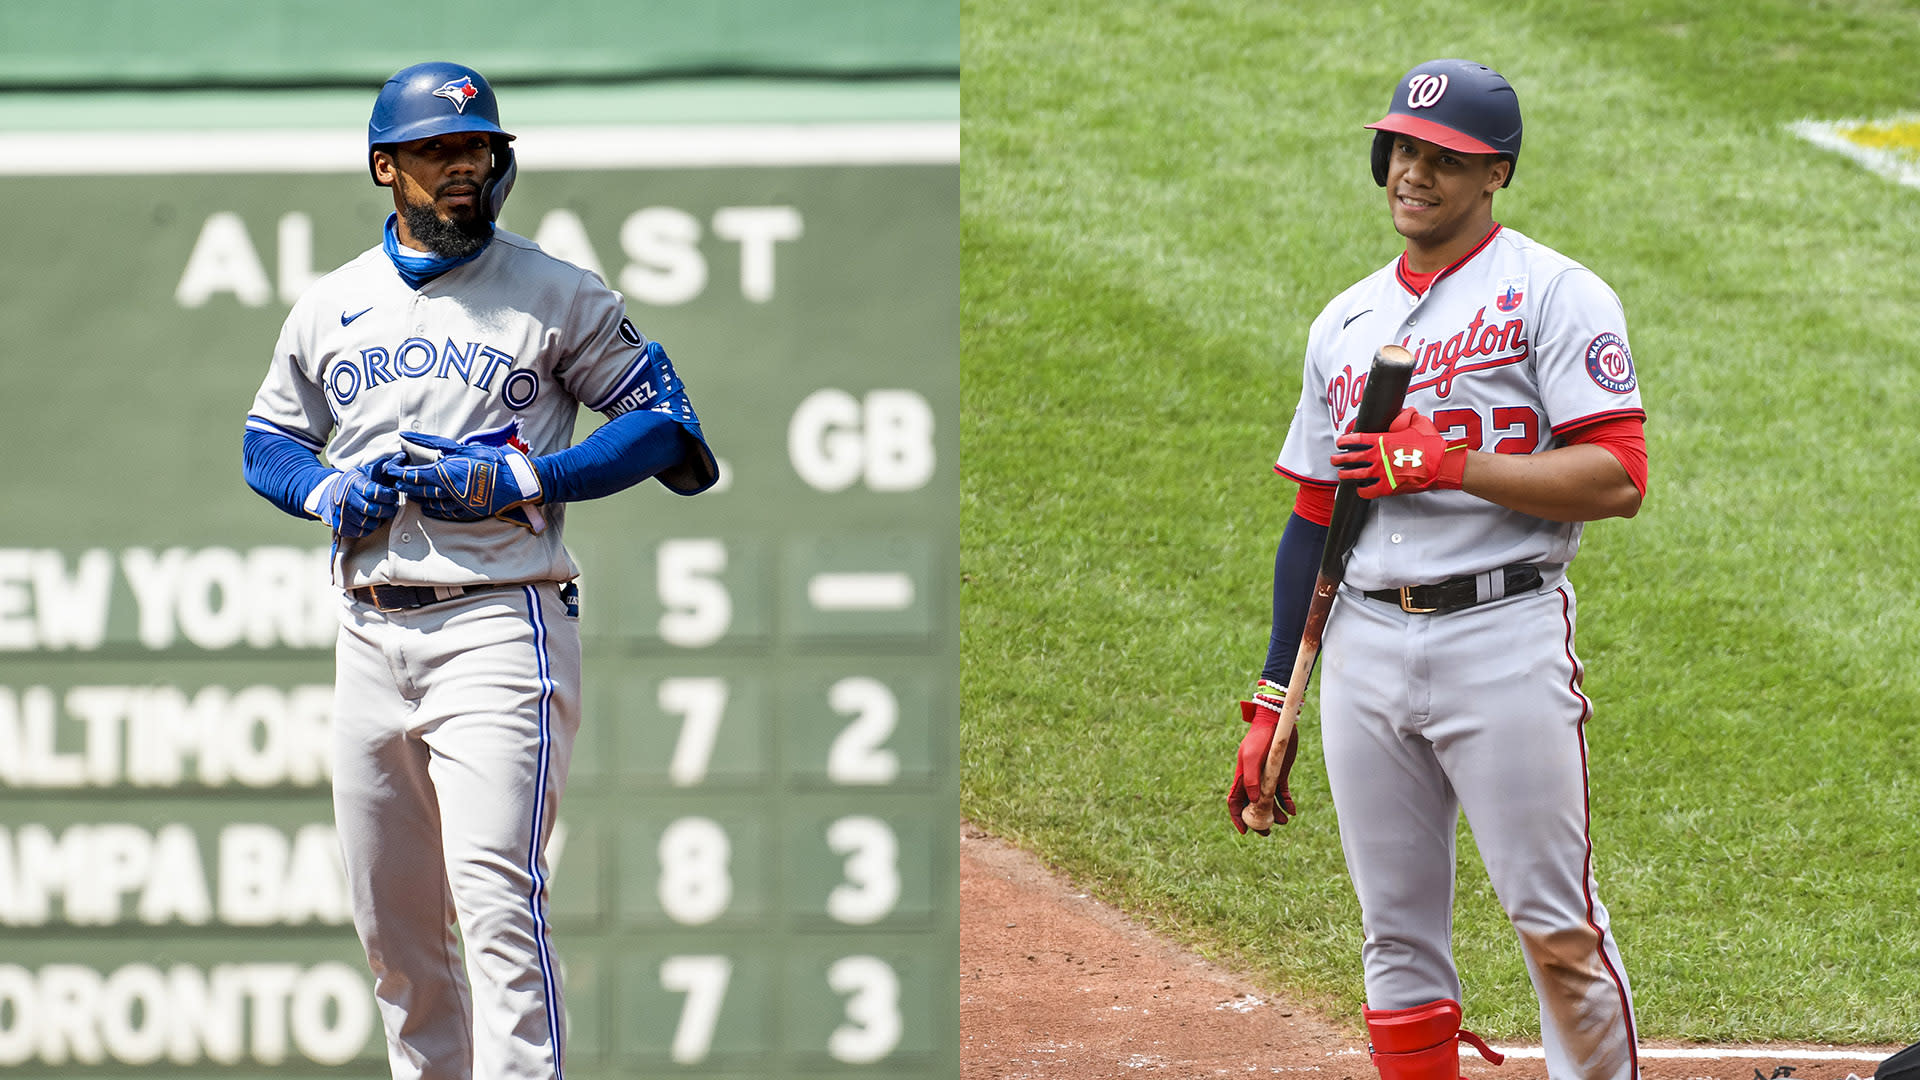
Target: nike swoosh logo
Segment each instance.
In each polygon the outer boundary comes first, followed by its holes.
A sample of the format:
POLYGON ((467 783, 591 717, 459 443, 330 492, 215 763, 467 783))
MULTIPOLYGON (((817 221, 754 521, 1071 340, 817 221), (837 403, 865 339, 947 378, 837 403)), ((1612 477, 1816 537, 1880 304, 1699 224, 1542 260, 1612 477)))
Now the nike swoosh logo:
POLYGON ((1370 313, 1371 309, 1367 309, 1348 317, 1343 323, 1342 329, 1347 328, 1354 321, 1364 315, 1370 313))
POLYGON ((344 326, 348 325, 356 319, 370 311, 371 306, 358 312, 350 314, 343 311, 340 317, 341 325, 344 326))

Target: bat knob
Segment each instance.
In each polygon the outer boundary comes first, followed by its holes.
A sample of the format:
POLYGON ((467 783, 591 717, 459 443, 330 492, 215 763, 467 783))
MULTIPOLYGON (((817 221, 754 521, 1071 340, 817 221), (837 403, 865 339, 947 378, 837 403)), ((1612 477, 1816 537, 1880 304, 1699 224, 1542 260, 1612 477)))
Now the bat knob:
POLYGON ((1259 832, 1264 832, 1270 829, 1274 823, 1274 815, 1271 807, 1261 802, 1247 804, 1241 811, 1241 820, 1249 829, 1259 832))

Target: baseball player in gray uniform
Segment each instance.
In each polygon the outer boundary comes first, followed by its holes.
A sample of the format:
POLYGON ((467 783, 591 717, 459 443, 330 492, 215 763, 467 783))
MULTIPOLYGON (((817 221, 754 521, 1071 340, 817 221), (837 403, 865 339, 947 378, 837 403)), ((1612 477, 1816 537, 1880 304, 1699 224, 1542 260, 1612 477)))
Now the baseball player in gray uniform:
POLYGON ((593 275, 494 225, 517 169, 489 84, 472 68, 437 61, 405 68, 384 84, 369 123, 369 171, 395 198, 382 242, 312 285, 288 315, 244 428, 244 472, 250 486, 288 513, 332 527, 334 581, 343 591, 336 659, 333 795, 355 920, 371 969, 397 1080, 556 1080, 564 1075, 561 992, 548 926, 546 843, 555 820, 582 705, 575 565, 561 539, 566 503, 610 494, 656 476, 672 492, 695 495, 717 480, 717 466, 669 357, 625 318, 622 299, 593 275), (576 445, 572 432, 581 404, 607 419, 576 445), (459 941, 463 940, 477 983, 468 987, 459 941))
MULTIPOLYGON (((1462 1039, 1499 1058, 1461 1025, 1460 984, 1450 953, 1456 821, 1464 809, 1498 897, 1514 925, 1538 999, 1548 1071, 1551 1077, 1626 1080, 1639 1074, 1629 983, 1593 875, 1584 725, 1592 712, 1575 646, 1576 595, 1566 576, 1587 520, 1636 514, 1646 489, 1644 420, 1621 304, 1605 282, 1583 266, 1493 220, 1492 199, 1514 176, 1522 125, 1515 90, 1491 68, 1457 59, 1419 64, 1398 82, 1387 116, 1374 123, 1373 167, 1405 252, 1335 298, 1309 328, 1302 393, 1275 469, 1300 486, 1275 559, 1273 628, 1228 803, 1232 815, 1258 794, 1260 771, 1284 696, 1340 479, 1356 479, 1372 513, 1358 537, 1323 637, 1320 677, 1324 756, 1347 866, 1363 913, 1366 1017, 1375 1062, 1384 1080, 1453 1080, 1462 1039), (1404 409, 1383 435, 1350 431, 1373 354, 1384 343, 1402 344, 1416 359, 1404 409)), ((1276 822, 1295 810, 1285 795, 1276 822)))

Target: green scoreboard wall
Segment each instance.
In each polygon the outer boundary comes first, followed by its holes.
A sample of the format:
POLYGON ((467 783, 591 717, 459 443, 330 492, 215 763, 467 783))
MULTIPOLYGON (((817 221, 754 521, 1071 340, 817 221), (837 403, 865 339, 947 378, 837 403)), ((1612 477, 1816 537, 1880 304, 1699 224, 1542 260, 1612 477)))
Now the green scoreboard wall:
MULTIPOLYGON (((739 128, 523 130, 520 179, 502 224, 595 271, 626 295, 634 323, 669 348, 723 465, 722 485, 691 500, 648 486, 569 510, 566 539, 580 563, 588 704, 554 843, 553 922, 567 990, 570 1076, 921 1077, 957 1075, 958 133, 956 123, 739 128)), ((0 1067, 11 1076, 385 1076, 384 1043, 342 885, 327 782, 334 613, 321 525, 288 518, 245 488, 238 466, 241 426, 283 316, 304 285, 372 244, 390 203, 366 178, 361 135, 331 130, 0 137, 0 200, 12 210, 0 292, 7 513, 0 517, 0 1067)))

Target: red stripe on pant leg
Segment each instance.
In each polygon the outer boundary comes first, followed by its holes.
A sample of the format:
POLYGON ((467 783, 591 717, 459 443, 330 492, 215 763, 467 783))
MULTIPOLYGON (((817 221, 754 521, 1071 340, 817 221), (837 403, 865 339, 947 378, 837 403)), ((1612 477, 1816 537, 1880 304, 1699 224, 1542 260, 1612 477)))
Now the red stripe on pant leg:
POLYGON ((1569 691, 1581 702, 1582 712, 1575 732, 1579 741, 1583 783, 1583 832, 1586 848, 1583 866, 1582 890, 1586 908, 1587 925, 1595 932, 1597 957, 1616 987, 1629 1040, 1630 1075, 1637 1078, 1640 1074, 1637 1056, 1637 1039, 1628 992, 1624 981, 1605 950, 1605 931, 1598 925, 1594 911, 1594 897, 1591 889, 1593 849, 1591 830, 1591 803, 1587 745, 1584 736, 1584 726, 1591 715, 1591 703, 1580 690, 1578 684, 1579 666, 1573 650, 1574 625, 1570 613, 1571 602, 1564 587, 1558 590, 1561 597, 1566 655, 1569 661, 1569 691))

